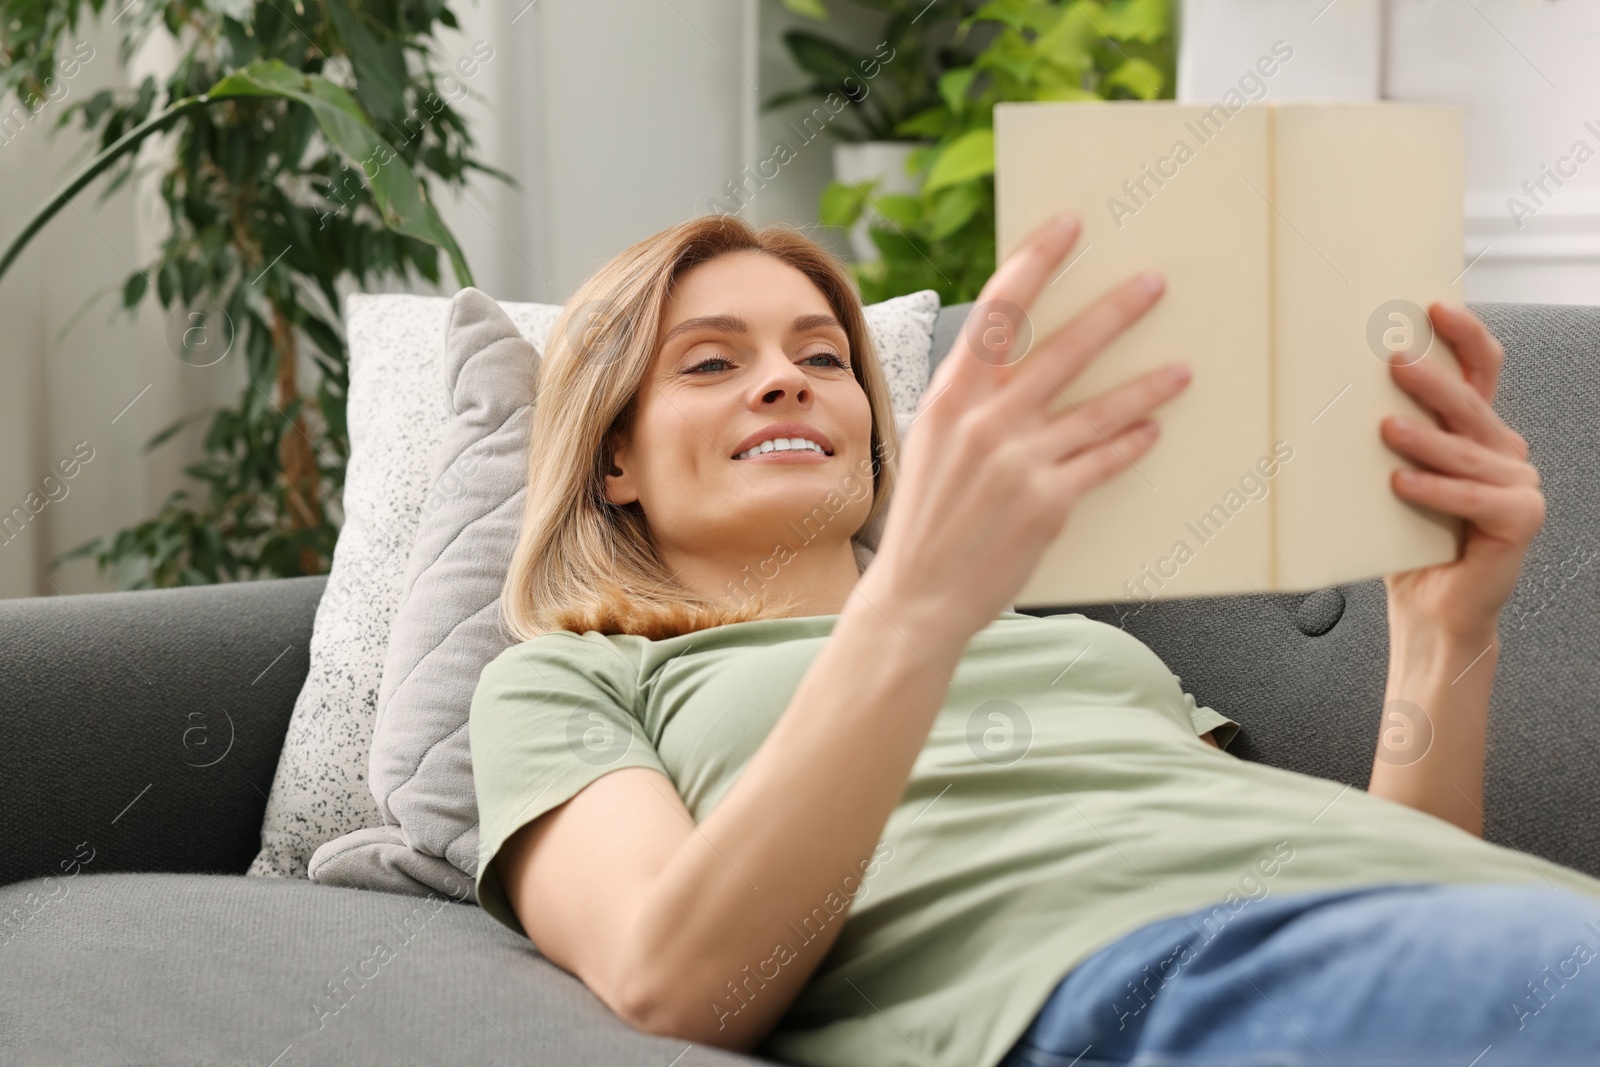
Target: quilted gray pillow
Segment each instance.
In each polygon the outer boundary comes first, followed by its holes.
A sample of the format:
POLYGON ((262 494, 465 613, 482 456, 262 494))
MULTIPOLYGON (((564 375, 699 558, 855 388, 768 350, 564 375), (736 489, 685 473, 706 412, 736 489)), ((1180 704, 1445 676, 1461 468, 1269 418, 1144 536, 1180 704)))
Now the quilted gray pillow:
POLYGON ((492 297, 469 287, 453 298, 447 332, 445 370, 451 411, 407 571, 402 603, 391 628, 371 745, 369 783, 385 824, 326 842, 312 857, 308 874, 316 882, 408 892, 472 893, 471 881, 459 875, 476 869, 477 827, 465 714, 474 684, 484 665, 511 643, 500 625, 499 594, 522 516, 526 482, 528 437, 537 386, 539 354, 492 297))
MULTIPOLYGON (((478 833, 466 724, 472 695, 482 669, 512 642, 500 627, 499 595, 518 533, 525 495, 528 439, 537 387, 538 352, 497 302, 474 288, 458 292, 450 307, 445 364, 450 412, 388 642, 370 750, 369 783, 385 825, 352 831, 321 845, 309 860, 308 877, 319 883, 416 894, 438 891, 459 899, 475 899, 478 833)), ((939 308, 937 292, 927 290, 869 306, 863 312, 884 366, 901 431, 927 382, 933 327, 939 308)), ((875 546, 882 517, 860 540, 875 546)), ((864 565, 871 549, 857 552, 864 565)))

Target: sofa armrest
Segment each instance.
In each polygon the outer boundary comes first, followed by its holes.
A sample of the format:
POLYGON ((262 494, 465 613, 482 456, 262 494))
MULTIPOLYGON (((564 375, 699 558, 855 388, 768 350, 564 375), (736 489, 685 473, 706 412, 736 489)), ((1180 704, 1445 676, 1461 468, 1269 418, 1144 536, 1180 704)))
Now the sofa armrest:
POLYGON ((244 872, 258 849, 262 817, 292 710, 307 673, 310 635, 325 576, 164 590, 0 601, 0 734, 4 739, 0 792, 7 841, 0 851, 0 885, 54 873, 115 871, 244 872))

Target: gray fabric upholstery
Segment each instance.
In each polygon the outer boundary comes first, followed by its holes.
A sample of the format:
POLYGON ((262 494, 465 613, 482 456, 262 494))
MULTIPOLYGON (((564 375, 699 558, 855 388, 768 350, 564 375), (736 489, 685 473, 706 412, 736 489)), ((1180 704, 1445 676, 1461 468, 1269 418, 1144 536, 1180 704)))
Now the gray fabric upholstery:
POLYGON ((128 1064, 221 1065, 533 1064, 566 1067, 737 1065, 764 1061, 631 1031, 575 978, 540 958, 529 943, 475 907, 438 897, 417 897, 317 885, 303 880, 193 875, 79 875, 0 888, 0 1062, 122 1067, 128 1064))
MULTIPOLYGON (((306 647, 320 578, 170 592, 0 603, 0 714, 9 731, 0 795, 11 847, 0 849, 0 883, 55 872, 58 877, 0 889, 0 1062, 273 1064, 290 1064, 436 1062, 461 1053, 491 1062, 588 1065, 671 1064, 684 1045, 633 1035, 576 981, 538 958, 529 944, 469 905, 449 904, 367 982, 349 981, 350 1003, 319 1028, 310 999, 373 955, 373 940, 392 936, 423 899, 289 881, 102 873, 123 870, 242 870, 254 851, 266 784, 306 665, 306 647), (221 709, 238 725, 234 749, 212 768, 182 742, 191 712, 221 709), (285 646, 290 650, 252 685, 251 677, 285 646)), ((1544 479, 1549 514, 1502 620, 1503 651, 1491 711, 1486 805, 1488 838, 1600 876, 1600 625, 1595 619, 1600 532, 1600 308, 1477 306, 1509 351, 1496 408, 1529 442, 1544 479)), ((1376 740, 1387 644, 1383 583, 1374 580, 1313 593, 1159 602, 1136 612, 1123 605, 1062 605, 1130 630, 1157 651, 1197 698, 1244 724, 1232 750, 1242 756, 1363 786, 1376 740)), ((943 357, 969 306, 941 312, 932 359, 943 357)), ((746 1062, 696 1046, 676 1064, 746 1062)))
POLYGON ((135 593, 0 600, 0 726, 6 743, 0 761, 1 885, 45 875, 85 840, 96 853, 87 870, 244 872, 258 847, 262 815, 292 708, 306 676, 312 620, 326 581, 321 577, 135 593))
MULTIPOLYGON (((1508 351, 1494 407, 1528 442, 1547 500, 1547 520, 1530 549, 1521 580, 1501 616, 1502 651, 1491 706, 1485 789, 1486 838, 1600 876, 1600 622, 1595 618, 1600 568, 1600 533, 1600 308, 1486 304, 1473 306, 1508 351)), ((1314 593, 1190 599, 1139 605, 1062 605, 1132 632, 1157 652, 1197 698, 1243 725, 1230 750, 1240 756, 1365 787, 1376 743, 1387 667, 1386 596, 1380 579, 1314 593)), ((940 322, 935 364, 947 353, 954 323, 940 322)), ((970 304, 945 309, 952 318, 966 314, 970 304)))

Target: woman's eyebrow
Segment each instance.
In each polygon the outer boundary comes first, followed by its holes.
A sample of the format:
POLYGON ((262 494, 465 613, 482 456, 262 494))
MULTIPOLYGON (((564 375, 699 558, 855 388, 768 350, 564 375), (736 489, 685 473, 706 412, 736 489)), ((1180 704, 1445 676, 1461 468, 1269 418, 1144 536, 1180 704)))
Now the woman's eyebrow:
MULTIPOLYGON (((670 329, 662 340, 663 346, 680 334, 701 329, 710 329, 728 333, 741 334, 749 331, 749 324, 740 317, 729 315, 695 317, 685 320, 670 329)), ((804 332, 821 328, 835 328, 843 331, 843 326, 836 317, 826 314, 809 314, 798 316, 791 324, 790 333, 804 332)))

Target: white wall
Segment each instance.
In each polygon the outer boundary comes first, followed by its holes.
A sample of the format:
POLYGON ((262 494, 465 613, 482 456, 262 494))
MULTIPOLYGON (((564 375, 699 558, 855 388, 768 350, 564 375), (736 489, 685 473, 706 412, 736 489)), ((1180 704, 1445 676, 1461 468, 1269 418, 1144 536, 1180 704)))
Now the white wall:
POLYGON ((1600 3, 1516 0, 1185 0, 1178 95, 1184 101, 1213 100, 1274 40, 1282 38, 1295 48, 1295 56, 1271 81, 1272 98, 1382 99, 1459 104, 1465 108, 1466 239, 1462 264, 1472 264, 1464 279, 1467 300, 1600 305, 1600 3), (1544 178, 1544 166, 1559 166, 1570 174, 1558 185, 1548 177, 1536 200, 1521 185, 1544 178), (1514 196, 1534 210, 1531 217, 1507 205, 1514 196), (1579 142, 1595 157, 1578 166, 1579 142))
POLYGON ((560 302, 605 260, 644 236, 699 213, 696 201, 737 172, 749 154, 757 74, 754 50, 756 0, 678 0, 644 3, 633 0, 479 0, 478 5, 454 4, 463 31, 443 39, 438 54, 448 59, 483 39, 497 51, 472 88, 483 94, 466 106, 488 161, 519 177, 521 193, 478 175, 462 198, 448 198, 440 209, 468 252, 479 286, 498 298, 560 302))
MULTIPOLYGON (((102 204, 104 177, 55 217, 0 283, 0 312, 7 326, 0 341, 0 519, 16 515, 0 542, 0 596, 86 591, 108 586, 85 560, 50 573, 45 564, 59 553, 102 533, 149 516, 182 480, 178 469, 195 451, 201 427, 186 432, 165 455, 144 456, 139 447, 157 429, 238 389, 229 360, 210 370, 186 366, 168 352, 163 318, 148 306, 136 321, 119 310, 121 285, 128 274, 149 260, 160 238, 160 218, 147 194, 139 211, 134 190, 126 187, 102 204), (58 465, 77 451, 93 457, 69 479, 62 478, 58 465)), ((92 155, 93 147, 79 130, 53 131, 58 107, 105 86, 127 84, 130 76, 118 61, 116 36, 90 26, 84 36, 81 68, 62 82, 67 93, 0 145, 0 231, 8 242, 29 215, 92 155)), ((166 61, 159 41, 133 58, 134 78, 166 61)))
POLYGON ((1388 16, 1386 90, 1391 99, 1457 102, 1466 106, 1467 259, 1478 259, 1465 278, 1468 299, 1600 305, 1600 3, 1476 0, 1476 5, 1448 0, 1392 0, 1388 16), (1594 156, 1586 164, 1560 163, 1580 140, 1594 156), (1542 169, 1559 165, 1573 175, 1558 186, 1542 169), (1513 196, 1536 213, 1529 217, 1507 206, 1513 196), (1544 178, 1544 190, 1531 194, 1521 187, 1544 178))

